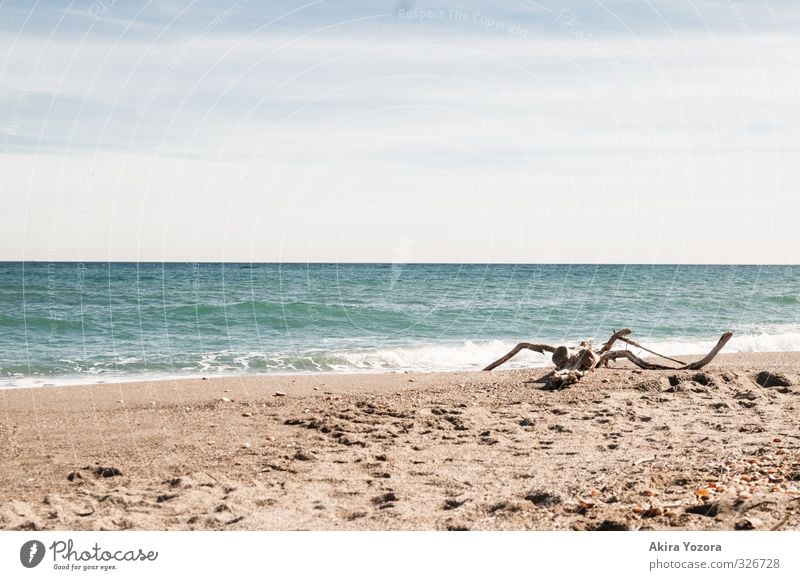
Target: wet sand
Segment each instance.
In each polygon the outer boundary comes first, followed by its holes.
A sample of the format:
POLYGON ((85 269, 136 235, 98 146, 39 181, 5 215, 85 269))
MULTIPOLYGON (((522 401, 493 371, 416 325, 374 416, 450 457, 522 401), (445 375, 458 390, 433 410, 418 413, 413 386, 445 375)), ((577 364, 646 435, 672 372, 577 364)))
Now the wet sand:
POLYGON ((576 385, 555 392, 540 381, 548 369, 459 373, 242 377, 9 390, 0 390, 0 529, 96 530, 101 529, 403 530, 800 529, 800 353, 723 354, 702 372, 644 371, 623 365, 593 372, 576 385))

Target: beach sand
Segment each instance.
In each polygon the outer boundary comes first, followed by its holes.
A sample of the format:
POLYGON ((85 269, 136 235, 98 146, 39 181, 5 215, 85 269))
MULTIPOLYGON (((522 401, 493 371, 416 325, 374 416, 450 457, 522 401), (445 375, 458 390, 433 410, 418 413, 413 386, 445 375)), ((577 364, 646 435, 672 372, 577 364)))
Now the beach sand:
POLYGON ((0 528, 13 530, 224 529, 277 530, 507 530, 690 529, 695 530, 800 529, 800 353, 721 355, 702 372, 643 371, 625 366, 595 371, 574 386, 560 391, 545 390, 539 381, 547 369, 425 374, 263 376, 0 390, 0 528), (761 371, 783 375, 791 385, 764 387, 756 382, 761 371))

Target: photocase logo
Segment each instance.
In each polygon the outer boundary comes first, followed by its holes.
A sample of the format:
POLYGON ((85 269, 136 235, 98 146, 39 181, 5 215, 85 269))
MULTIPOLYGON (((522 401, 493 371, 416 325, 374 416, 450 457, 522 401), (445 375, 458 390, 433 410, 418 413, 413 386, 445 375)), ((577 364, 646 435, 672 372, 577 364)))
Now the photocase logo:
POLYGON ((30 540, 23 544, 20 551, 20 560, 23 566, 27 568, 33 568, 40 564, 44 557, 46 549, 43 543, 37 540, 30 540))

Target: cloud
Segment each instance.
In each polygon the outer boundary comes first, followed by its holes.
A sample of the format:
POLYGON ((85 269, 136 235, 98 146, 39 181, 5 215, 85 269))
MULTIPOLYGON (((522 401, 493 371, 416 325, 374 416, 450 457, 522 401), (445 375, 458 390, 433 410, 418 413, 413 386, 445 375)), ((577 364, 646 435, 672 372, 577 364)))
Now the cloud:
POLYGON ((800 151, 798 124, 800 38, 793 34, 796 10, 787 3, 770 2, 767 11, 728 2, 575 3, 550 7, 527 2, 412 5, 419 15, 400 17, 394 4, 366 10, 357 3, 269 3, 174 3, 154 9, 109 1, 98 20, 80 18, 92 4, 76 5, 63 20, 56 4, 44 4, 23 28, 26 11, 13 4, 1 27, 0 52, 8 55, 0 77, 4 155, 0 201, 6 258, 49 255, 130 259, 235 258, 379 260, 397 241, 375 242, 381 229, 358 220, 383 206, 404 225, 397 239, 416 231, 419 239, 409 239, 420 259, 515 260, 710 261, 797 261, 786 215, 799 181, 793 169, 800 151), (434 243, 436 224, 461 236, 455 246, 434 243), (669 245, 676 221, 687 224, 683 244, 669 245), (545 249, 568 231, 573 233, 557 254, 545 249), (414 215, 439 215, 433 225, 414 215))

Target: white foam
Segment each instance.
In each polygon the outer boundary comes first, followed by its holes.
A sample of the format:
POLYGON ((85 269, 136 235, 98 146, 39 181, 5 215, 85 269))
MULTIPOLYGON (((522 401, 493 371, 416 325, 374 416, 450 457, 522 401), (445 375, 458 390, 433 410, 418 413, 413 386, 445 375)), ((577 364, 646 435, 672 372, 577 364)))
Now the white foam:
MULTIPOLYGON (((800 332, 793 330, 774 333, 757 333, 735 334, 723 349, 722 353, 757 352, 785 352, 800 351, 800 332)), ((636 340, 641 344, 657 352, 668 355, 683 355, 704 354, 708 352, 716 345, 718 338, 708 340, 678 339, 666 341, 654 341, 636 340)))
MULTIPOLYGON (((232 357, 234 364, 226 364, 219 360, 232 353, 204 353, 196 366, 188 366, 175 373, 156 372, 120 373, 110 369, 103 373, 104 382, 120 382, 179 379, 210 375, 223 376, 267 373, 272 374, 297 374, 383 372, 409 371, 424 372, 478 370, 505 354, 517 343, 513 340, 493 340, 489 341, 467 341, 445 344, 425 344, 386 348, 333 350, 291 354, 287 353, 276 357, 274 353, 250 352, 232 357)), ((800 351, 800 328, 787 326, 772 329, 768 332, 747 332, 734 334, 722 353, 751 352, 783 352, 800 351)), ((0 388, 12 388, 97 383, 99 378, 97 367, 73 374, 56 376, 5 376, 0 383, 0 388)), ((702 340, 684 337, 670 340, 653 340, 636 335, 636 341, 657 352, 667 355, 701 355, 707 353, 717 343, 718 337, 702 340)), ((503 368, 543 367, 550 364, 550 357, 525 350, 505 364, 503 368)), ((637 354, 648 356, 634 347, 630 349, 637 354)), ((596 346, 607 337, 595 341, 596 346)))
MULTIPOLYGON (((348 363, 336 366, 336 371, 372 370, 447 371, 480 369, 509 351, 517 344, 512 341, 493 340, 486 342, 467 341, 460 344, 447 344, 425 345, 387 349, 359 350, 337 354, 348 363)), ((722 353, 751 352, 783 352, 800 351, 800 331, 735 335, 723 349, 722 353)), ((659 353, 671 356, 680 355, 702 355, 708 353, 716 344, 719 339, 700 340, 689 338, 678 338, 671 340, 649 340, 636 337, 638 342, 659 353)), ((550 364, 550 356, 525 350, 505 364, 503 368, 540 367, 550 364)), ((638 348, 629 347, 634 353, 649 356, 638 348)), ((625 343, 618 343, 621 349, 625 343)))
MULTIPOLYGON (((414 346, 389 349, 376 349, 339 353, 340 357, 346 360, 350 368, 373 370, 445 371, 460 370, 474 370, 482 368, 511 349, 515 342, 495 340, 483 343, 468 341, 459 344, 443 344, 414 346)), ((549 357, 530 351, 524 351, 508 363, 510 368, 524 366, 546 366, 549 362, 549 357)))

